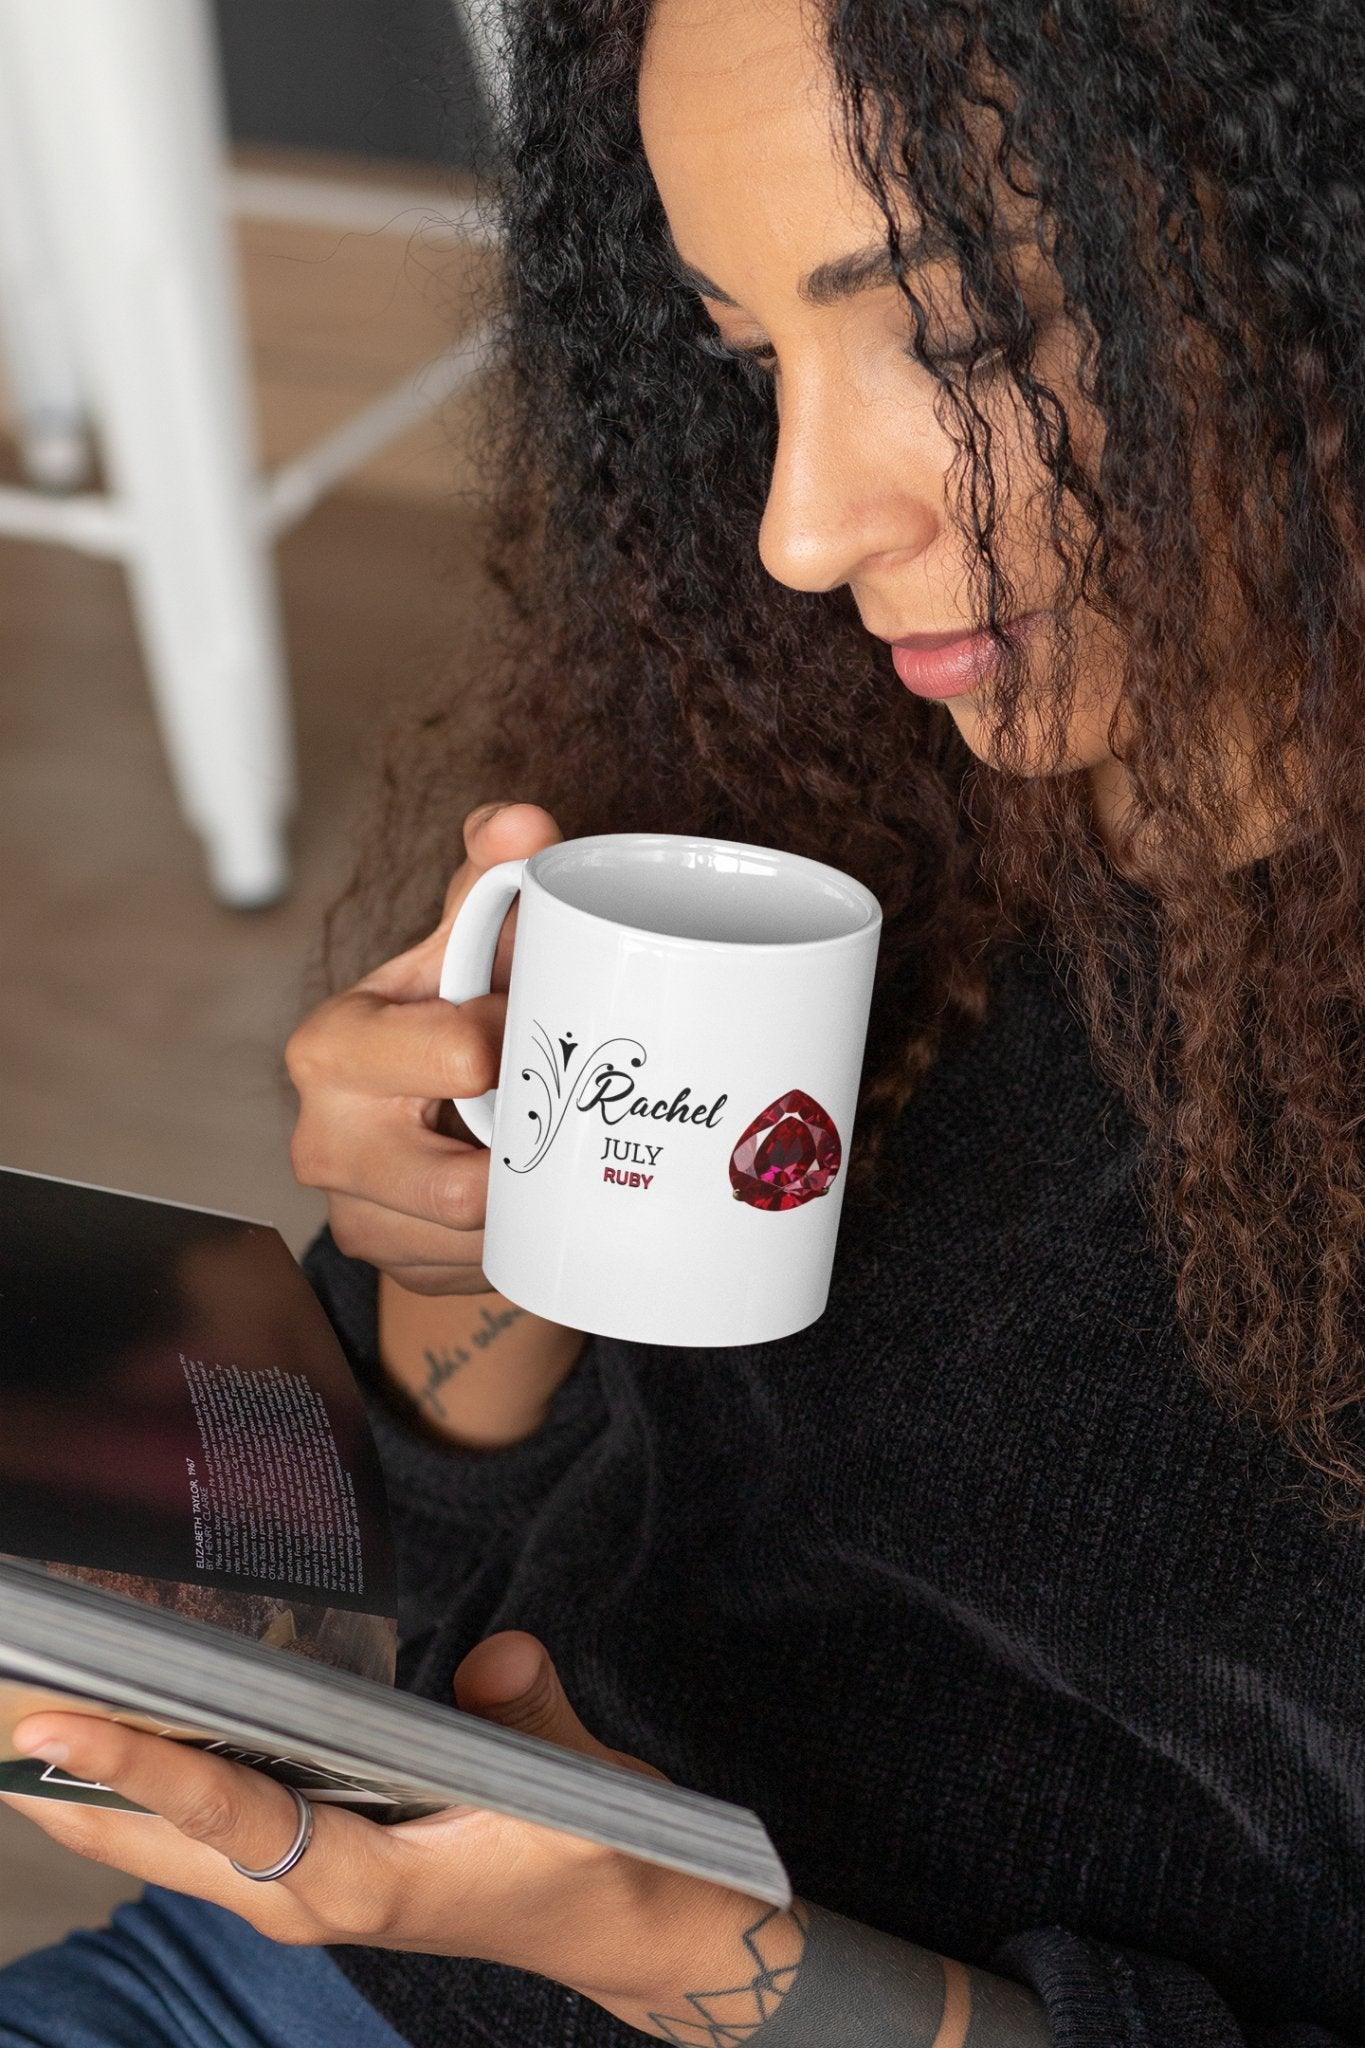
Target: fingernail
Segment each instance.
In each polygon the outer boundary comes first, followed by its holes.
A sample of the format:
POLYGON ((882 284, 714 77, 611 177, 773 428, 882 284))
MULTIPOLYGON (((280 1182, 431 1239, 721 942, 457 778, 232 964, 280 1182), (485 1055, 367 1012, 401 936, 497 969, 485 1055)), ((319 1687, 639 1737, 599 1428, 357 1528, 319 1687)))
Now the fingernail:
POLYGON ((13 1746, 23 1754, 32 1756, 54 1765, 64 1764, 70 1756, 69 1745, 58 1740, 36 1741, 16 1734, 13 1738, 13 1746))

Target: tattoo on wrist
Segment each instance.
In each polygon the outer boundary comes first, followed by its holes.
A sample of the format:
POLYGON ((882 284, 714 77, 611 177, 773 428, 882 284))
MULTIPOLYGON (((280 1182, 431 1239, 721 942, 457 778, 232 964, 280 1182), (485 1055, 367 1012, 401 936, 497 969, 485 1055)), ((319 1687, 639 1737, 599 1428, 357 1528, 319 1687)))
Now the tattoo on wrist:
POLYGON ((442 1420, 446 1417, 440 1390, 461 1367, 468 1364, 476 1353, 486 1350, 509 1326, 523 1316, 524 1310, 511 1304, 495 1311, 484 1305, 481 1323, 470 1332, 467 1343, 438 1349, 424 1346, 423 1355, 427 1370, 424 1382, 413 1390, 413 1397, 417 1404, 442 1420))
POLYGON ((799 1899, 790 1910, 765 1909, 742 1931, 733 1979, 718 1988, 686 1992, 673 2011, 649 2013, 650 2024, 662 2039, 684 2048, 737 2048, 757 2038, 756 2048, 885 2048, 1046 2048, 1051 2036, 1038 2000, 1019 1985, 943 1957, 799 1899))
POLYGON ((810 1909, 799 1899, 789 1911, 771 1907, 744 1929, 741 1939, 742 1952, 737 1959, 736 1982, 712 1991, 687 1991, 681 2004, 687 2009, 673 2014, 651 2013, 650 2018, 664 2040, 692 2048, 728 2048, 748 2040, 775 2012, 794 1983, 804 1957, 810 1909))

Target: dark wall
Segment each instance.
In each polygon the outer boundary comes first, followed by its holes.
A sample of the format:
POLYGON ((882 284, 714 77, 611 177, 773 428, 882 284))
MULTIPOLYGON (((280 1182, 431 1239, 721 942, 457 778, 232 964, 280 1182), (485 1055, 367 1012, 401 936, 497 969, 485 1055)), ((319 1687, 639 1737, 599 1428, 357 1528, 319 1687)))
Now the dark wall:
POLYGON ((471 166, 482 134, 481 109, 453 0, 215 0, 231 127, 237 139, 471 166))

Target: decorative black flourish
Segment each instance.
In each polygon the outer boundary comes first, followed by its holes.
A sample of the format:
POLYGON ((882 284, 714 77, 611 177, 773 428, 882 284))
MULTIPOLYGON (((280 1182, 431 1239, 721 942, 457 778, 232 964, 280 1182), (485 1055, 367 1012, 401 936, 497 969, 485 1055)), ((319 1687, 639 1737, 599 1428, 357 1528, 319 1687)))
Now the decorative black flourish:
MULTIPOLYGON (((538 1087, 544 1107, 527 1109, 527 1118, 535 1127, 535 1141, 530 1156, 519 1165, 505 1153, 502 1162, 515 1172, 528 1172, 541 1162, 557 1134, 576 1089, 571 1078, 578 1046, 572 1036, 560 1038, 559 1045, 564 1057, 563 1074, 554 1043, 543 1025, 536 1019, 531 1026, 535 1042, 534 1065, 520 1069, 522 1079, 538 1087)), ((578 1092, 611 1065, 593 1066, 610 1048, 627 1047, 635 1048, 628 1064, 639 1069, 645 1062, 644 1048, 638 1040, 617 1036, 601 1042, 581 1063, 588 1071, 579 1077, 578 1092)))
POLYGON ((560 1082, 558 1065, 550 1038, 541 1024, 535 1020, 532 1028, 540 1047, 547 1056, 549 1077, 557 1097, 560 1091, 560 1082))
POLYGON ((649 2017, 664 2039, 683 2048, 732 2048, 745 2041, 772 2016, 794 1981, 804 1955, 808 1915, 799 1899, 789 1912, 771 1907, 743 1933, 743 1945, 754 1965, 753 1974, 733 1985, 714 1990, 685 1993, 685 2003, 692 2009, 687 2016, 651 2012, 649 2017))

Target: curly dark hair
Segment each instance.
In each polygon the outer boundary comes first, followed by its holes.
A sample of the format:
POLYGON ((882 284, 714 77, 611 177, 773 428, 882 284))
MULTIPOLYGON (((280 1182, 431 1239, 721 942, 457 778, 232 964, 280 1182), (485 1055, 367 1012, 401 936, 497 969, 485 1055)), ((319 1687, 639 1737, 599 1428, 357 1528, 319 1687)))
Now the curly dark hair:
MULTIPOLYGON (((355 904, 391 945, 430 927, 444 879, 462 855, 455 793, 543 802, 569 835, 598 830, 695 831, 790 847, 837 863, 876 891, 886 916, 850 1175, 866 1189, 883 1135, 948 1039, 983 1016, 993 948, 1010 929, 1039 932, 1083 1010, 1096 1056, 1146 1133, 1143 1191, 1193 1363, 1220 1399, 1280 1431, 1315 1475, 1328 1513, 1365 1521, 1362 1355, 1365 1223, 1365 816, 1365 14, 1353 0, 841 0, 824 11, 850 156, 897 253, 909 208, 950 251, 980 355, 1002 347, 1047 480, 1053 547, 1067 594, 1122 630, 1125 675, 1111 740, 1132 781, 1134 843, 1160 844, 1160 863, 1139 887, 1099 839, 1084 775, 1020 773, 1022 666, 998 626, 1015 601, 993 547, 997 510, 987 420, 966 377, 934 364, 911 275, 896 272, 961 449, 960 515, 1003 666, 988 760, 974 759, 943 712, 894 687, 846 592, 797 595, 764 575, 755 546, 776 435, 771 395, 747 367, 707 350, 704 312, 677 283, 635 113, 648 0, 521 0, 500 189, 506 262, 493 576, 507 603, 499 630, 389 768, 355 904), (1083 351, 1078 390, 1104 421, 1101 458, 1082 462, 1063 397, 1034 378, 1030 313, 1008 262, 1000 189, 1031 199, 1083 351), (1278 828, 1263 859, 1229 862, 1249 790, 1278 828), (398 843, 412 849, 409 894, 392 888, 398 843)), ((1072 687, 1064 652, 1048 725, 1059 749, 1072 687)))

